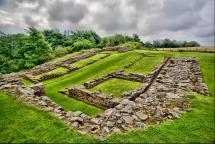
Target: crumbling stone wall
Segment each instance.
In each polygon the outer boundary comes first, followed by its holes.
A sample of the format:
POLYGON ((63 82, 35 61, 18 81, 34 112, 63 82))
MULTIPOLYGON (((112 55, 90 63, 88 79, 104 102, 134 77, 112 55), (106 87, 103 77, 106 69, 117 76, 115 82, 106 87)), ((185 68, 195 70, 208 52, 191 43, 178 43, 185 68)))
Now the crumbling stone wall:
MULTIPOLYGON (((156 70, 158 73, 146 91, 142 91, 135 99, 129 99, 125 97, 118 105, 112 108, 108 109, 102 114, 101 114, 96 117, 91 117, 86 115, 79 111, 73 112, 72 111, 66 112, 62 108, 47 97, 42 95, 40 92, 38 93, 34 91, 37 91, 38 86, 32 87, 28 87, 14 84, 0 85, 0 91, 5 91, 11 93, 19 99, 25 101, 42 109, 50 112, 54 115, 60 118, 62 121, 78 131, 83 134, 93 134, 102 139, 113 132, 124 132, 138 128, 145 128, 151 124, 158 124, 165 120, 179 118, 183 113, 187 111, 189 107, 189 103, 186 95, 187 91, 193 90, 199 93, 207 95, 208 91, 207 86, 203 83, 200 77, 200 72, 197 61, 195 59, 183 58, 175 59, 177 58, 172 58, 164 64, 160 70, 156 70)), ((40 90, 43 89, 40 85, 40 90)), ((76 92, 80 94, 80 91, 76 92)))
POLYGON ((78 86, 75 86, 71 88, 70 87, 66 93, 65 91, 62 93, 66 94, 71 97, 84 102, 88 104, 96 106, 103 109, 112 108, 114 107, 119 103, 113 100, 115 99, 111 99, 113 98, 111 97, 106 96, 101 93, 92 93, 90 92, 86 89, 82 87, 78 86))
POLYGON ((154 80, 160 72, 165 65, 166 65, 170 58, 171 57, 166 57, 168 58, 165 58, 163 62, 151 72, 147 74, 148 75, 144 78, 143 82, 145 83, 142 86, 129 93, 124 93, 124 97, 128 97, 129 99, 133 100, 137 97, 142 93, 144 92, 150 87, 154 80))
POLYGON ((101 83, 108 80, 108 79, 113 78, 123 79, 126 80, 138 82, 143 82, 145 77, 142 75, 130 73, 129 74, 125 74, 124 75, 123 70, 118 70, 118 71, 111 73, 108 74, 93 80, 88 81, 84 83, 84 86, 88 89, 92 88, 101 83))
MULTIPOLYGON (((69 69, 71 71, 69 72, 79 69, 76 67, 72 67, 70 64, 78 61, 92 56, 100 52, 105 51, 115 51, 124 52, 132 50, 133 49, 127 48, 121 48, 113 47, 115 48, 110 48, 96 49, 87 53, 82 54, 72 58, 62 61, 54 63, 45 63, 37 66, 33 68, 27 72, 26 71, 26 75, 22 76, 29 80, 35 83, 38 83, 36 82, 41 81, 57 77, 58 77, 63 75, 67 73, 65 73, 49 74, 51 75, 45 74, 43 75, 41 79, 38 80, 33 77, 36 75, 37 75, 45 73, 55 69, 59 67, 64 67, 69 69)), ((87 65, 94 63, 98 60, 94 61, 93 61, 85 65, 87 65)), ((103 57, 104 58, 110 55, 110 54, 107 55, 103 57)))
POLYGON ((3 74, 5 75, 1 74, 0 75, 0 86, 2 86, 8 84, 20 84, 21 85, 22 84, 22 80, 19 75, 18 73, 12 73, 8 74, 3 74))
POLYGON ((123 67, 125 68, 129 68, 133 65, 138 61, 142 59, 145 55, 146 54, 142 54, 138 57, 133 61, 132 61, 123 67))

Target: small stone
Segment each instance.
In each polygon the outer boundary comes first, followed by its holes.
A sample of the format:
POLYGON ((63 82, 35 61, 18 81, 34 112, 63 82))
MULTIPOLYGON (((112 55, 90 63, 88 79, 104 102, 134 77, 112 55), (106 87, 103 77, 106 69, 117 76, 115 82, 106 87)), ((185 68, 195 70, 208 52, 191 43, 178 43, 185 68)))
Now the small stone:
POLYGON ((117 128, 115 128, 114 127, 113 132, 117 133, 121 132, 121 130, 117 128))
POLYGON ((82 113, 81 111, 75 111, 74 113, 73 111, 73 116, 76 117, 80 116, 82 113))
POLYGON ((71 124, 73 128, 78 128, 79 127, 79 123, 75 121, 75 122, 71 124))
POLYGON ((71 123, 72 122, 76 122, 75 121, 79 123, 82 123, 83 122, 83 118, 79 117, 74 117, 70 118, 71 123))
POLYGON ((149 117, 147 115, 140 111, 138 112, 136 112, 136 115, 139 119, 144 120, 145 120, 149 117))
POLYGON ((123 106, 124 105, 120 104, 115 107, 115 108, 119 110, 123 108, 123 106))
POLYGON ((124 121, 128 124, 133 124, 134 118, 130 116, 124 116, 122 117, 124 121))
POLYGON ((68 111, 66 114, 67 117, 72 117, 73 116, 73 112, 72 111, 68 111))
POLYGON ((129 101, 128 99, 125 99, 121 101, 121 104, 124 105, 128 105, 129 101))
POLYGON ((38 101, 39 105, 43 106, 47 106, 47 103, 43 101, 39 101, 39 103, 38 101))
POLYGON ((122 124, 122 120, 117 120, 117 124, 122 124))
POLYGON ((108 121, 107 124, 108 127, 113 127, 115 123, 111 121, 108 121))

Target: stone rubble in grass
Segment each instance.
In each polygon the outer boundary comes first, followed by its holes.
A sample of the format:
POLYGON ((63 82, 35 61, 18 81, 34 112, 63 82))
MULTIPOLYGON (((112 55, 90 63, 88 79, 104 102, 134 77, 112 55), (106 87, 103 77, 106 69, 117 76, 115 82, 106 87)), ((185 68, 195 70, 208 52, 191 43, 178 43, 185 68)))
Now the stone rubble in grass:
POLYGON ((60 118, 64 122, 81 133, 84 134, 91 134, 95 135, 99 138, 103 138, 114 132, 124 132, 139 128, 147 128, 151 124, 158 124, 169 119, 173 119, 181 117, 181 115, 189 109, 189 103, 185 92, 193 91, 203 95, 209 95, 207 85, 202 82, 200 70, 198 63, 195 59, 189 58, 172 58, 166 61, 160 66, 156 68, 154 72, 148 74, 144 80, 146 84, 124 97, 115 107, 107 109, 102 113, 95 117, 91 117, 79 111, 72 112, 72 111, 65 112, 62 107, 61 107, 44 95, 45 94, 44 87, 40 84, 29 87, 21 85, 18 79, 11 80, 9 77, 5 79, 4 75, 0 75, 0 91, 8 92, 20 99, 51 113, 60 118))

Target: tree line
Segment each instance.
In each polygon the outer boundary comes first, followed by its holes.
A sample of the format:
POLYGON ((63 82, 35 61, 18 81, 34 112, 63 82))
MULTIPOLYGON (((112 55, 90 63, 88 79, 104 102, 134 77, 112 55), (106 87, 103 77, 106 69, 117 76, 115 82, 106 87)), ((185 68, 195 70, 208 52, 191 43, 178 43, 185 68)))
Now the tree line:
POLYGON ((62 33, 58 30, 45 30, 41 31, 33 27, 29 27, 31 28, 26 29, 27 34, 9 34, 11 35, 4 34, 0 35, 0 73, 4 73, 17 72, 17 71, 29 69, 39 64, 43 63, 56 57, 62 56, 68 53, 79 51, 83 49, 111 47, 117 46, 118 47, 130 47, 134 49, 140 49, 144 47, 148 48, 163 47, 178 47, 199 46, 198 42, 183 42, 183 43, 173 40, 166 39, 164 40, 143 43, 137 34, 130 36, 118 34, 112 36, 104 37, 100 37, 96 32, 92 31, 71 31, 67 30, 62 33))

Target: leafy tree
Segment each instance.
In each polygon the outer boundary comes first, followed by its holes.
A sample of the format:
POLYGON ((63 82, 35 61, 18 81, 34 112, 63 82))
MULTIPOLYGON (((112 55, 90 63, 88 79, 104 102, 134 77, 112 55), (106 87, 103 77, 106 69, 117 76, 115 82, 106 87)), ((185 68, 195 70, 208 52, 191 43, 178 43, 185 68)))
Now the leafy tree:
POLYGON ((79 51, 83 49, 88 49, 93 47, 93 43, 91 41, 84 39, 76 41, 73 45, 73 50, 75 51, 79 51))

